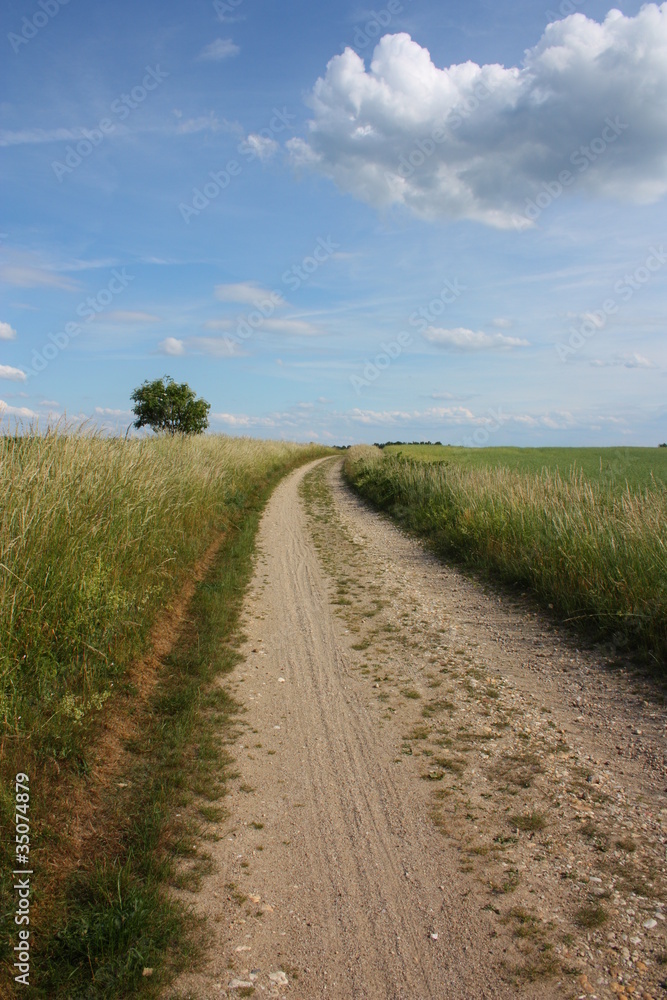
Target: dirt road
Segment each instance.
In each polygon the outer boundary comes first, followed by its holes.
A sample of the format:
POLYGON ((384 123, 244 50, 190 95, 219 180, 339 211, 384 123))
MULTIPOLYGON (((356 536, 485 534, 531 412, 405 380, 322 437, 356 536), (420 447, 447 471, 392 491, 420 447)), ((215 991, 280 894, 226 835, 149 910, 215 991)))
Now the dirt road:
POLYGON ((261 523, 256 573, 247 599, 245 660, 225 683, 244 707, 234 752, 238 774, 226 803, 230 816, 213 830, 212 873, 189 899, 196 913, 207 917, 212 939, 205 966, 182 977, 168 996, 200 997, 274 995, 314 1000, 541 997, 663 996, 665 848, 665 714, 661 696, 620 670, 610 671, 600 653, 584 652, 524 601, 499 596, 440 563, 351 495, 340 479, 340 462, 324 461, 293 473, 276 490, 261 523))

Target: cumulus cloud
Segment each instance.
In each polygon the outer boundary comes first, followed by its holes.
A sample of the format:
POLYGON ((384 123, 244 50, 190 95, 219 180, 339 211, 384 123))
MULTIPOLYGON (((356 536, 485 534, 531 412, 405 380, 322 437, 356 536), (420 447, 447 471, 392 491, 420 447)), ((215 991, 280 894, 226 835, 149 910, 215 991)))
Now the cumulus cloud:
POLYGON ((333 180, 339 188, 378 208, 401 205, 423 218, 469 218, 502 228, 516 226, 529 201, 567 169, 574 180, 564 188, 650 204, 667 192, 667 132, 664 126, 664 109, 667 98, 667 3, 649 3, 633 18, 612 9, 601 24, 578 13, 548 25, 537 45, 527 51, 521 67, 469 62, 439 69, 428 52, 405 33, 384 36, 376 47, 369 69, 350 47, 332 59, 307 99, 313 113, 305 140, 297 137, 287 143, 294 165, 315 169, 333 180))
POLYGON ((95 407, 95 413, 99 415, 118 418, 127 418, 132 416, 133 412, 129 410, 117 409, 102 407, 95 407))
POLYGON ((16 407, 12 406, 0 399, 0 418, 12 416, 24 419, 36 419, 39 415, 32 410, 26 407, 16 407))
POLYGON ((26 373, 22 370, 11 366, 0 364, 0 379, 4 379, 14 381, 25 381, 27 377, 26 373))
POLYGON ((16 338, 17 334, 16 330, 12 328, 10 324, 6 322, 0 322, 0 340, 11 340, 16 338))
POLYGON ((238 55, 240 48, 229 38, 218 38, 205 47, 199 55, 199 60, 214 61, 220 61, 238 55))
POLYGON ((430 327, 423 334, 425 339, 436 346, 464 351, 476 351, 492 349, 509 349, 530 346, 527 340, 498 333, 491 334, 481 331, 477 332, 464 328, 445 329, 430 327))
POLYGON ((174 337, 167 337, 157 346, 160 352, 168 356, 181 356, 185 354, 185 346, 184 341, 174 337))

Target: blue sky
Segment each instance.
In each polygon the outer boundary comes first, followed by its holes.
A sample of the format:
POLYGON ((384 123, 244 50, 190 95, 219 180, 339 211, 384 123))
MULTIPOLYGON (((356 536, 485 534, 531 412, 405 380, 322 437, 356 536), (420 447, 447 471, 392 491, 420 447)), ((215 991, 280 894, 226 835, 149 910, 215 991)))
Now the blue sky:
POLYGON ((326 442, 429 439, 472 444, 653 444, 666 439, 667 141, 667 4, 539 2, 380 0, 373 10, 343 0, 334 4, 241 0, 194 3, 85 4, 80 0, 7 0, 2 15, 0 152, 3 196, 0 226, 0 409, 6 419, 89 419, 123 433, 131 420, 129 393, 145 379, 168 373, 211 401, 213 431, 326 442))

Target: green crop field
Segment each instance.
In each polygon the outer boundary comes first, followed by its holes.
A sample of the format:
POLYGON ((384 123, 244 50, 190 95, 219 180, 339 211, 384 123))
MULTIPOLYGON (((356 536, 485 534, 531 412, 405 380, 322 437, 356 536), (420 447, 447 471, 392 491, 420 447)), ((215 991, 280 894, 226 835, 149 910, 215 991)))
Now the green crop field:
POLYGON ((504 467, 522 472, 540 474, 544 468, 568 477, 572 470, 580 470, 589 478, 622 488, 627 484, 632 488, 650 487, 653 481, 667 487, 667 448, 614 447, 610 448, 526 448, 506 447, 484 448, 465 448, 442 445, 389 445, 383 450, 388 454, 398 454, 425 462, 452 462, 465 469, 492 468, 504 467))

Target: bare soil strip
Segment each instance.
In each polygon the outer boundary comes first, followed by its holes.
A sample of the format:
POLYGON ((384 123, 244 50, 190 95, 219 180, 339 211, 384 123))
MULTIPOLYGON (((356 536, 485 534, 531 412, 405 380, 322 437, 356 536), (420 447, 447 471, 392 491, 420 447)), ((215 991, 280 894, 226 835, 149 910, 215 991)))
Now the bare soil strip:
POLYGON ((91 750, 92 761, 89 775, 81 778, 69 778, 53 791, 52 811, 48 819, 60 830, 60 842, 57 848, 50 847, 48 859, 51 893, 55 884, 63 881, 82 861, 101 854, 103 844, 107 847, 118 839, 119 831, 106 801, 110 786, 122 780, 130 755, 126 744, 141 731, 150 697, 157 683, 164 661, 175 646, 188 622, 188 608, 198 583, 205 579, 225 538, 224 532, 220 532, 184 579, 182 586, 153 625, 146 654, 133 665, 123 679, 128 690, 135 692, 130 696, 116 699, 107 706, 101 731, 91 750))
POLYGON ((352 495, 340 480, 340 462, 313 463, 289 476, 275 491, 260 526, 258 563, 247 602, 245 661, 225 683, 246 708, 236 749, 238 774, 227 802, 230 818, 214 828, 213 872, 190 898, 195 914, 208 917, 212 938, 208 964, 181 978, 169 997, 276 995, 314 1000, 543 997, 661 997, 666 988, 665 920, 666 719, 662 694, 619 668, 612 671, 600 653, 578 650, 574 640, 523 601, 500 596, 438 561, 352 495))

